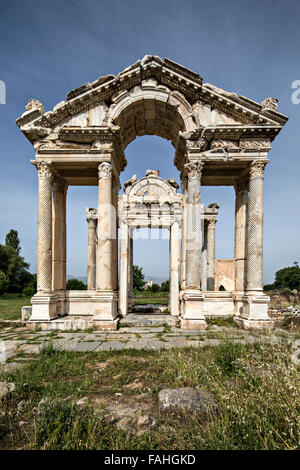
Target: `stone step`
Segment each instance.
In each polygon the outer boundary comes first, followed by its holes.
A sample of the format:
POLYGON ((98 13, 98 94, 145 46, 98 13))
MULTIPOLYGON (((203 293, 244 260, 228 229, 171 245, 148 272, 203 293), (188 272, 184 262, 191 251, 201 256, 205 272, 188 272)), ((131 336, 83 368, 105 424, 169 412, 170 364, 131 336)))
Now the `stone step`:
POLYGON ((165 323, 171 326, 178 326, 178 318, 170 315, 156 314, 129 314, 120 320, 120 327, 138 327, 155 326, 159 326, 165 323))

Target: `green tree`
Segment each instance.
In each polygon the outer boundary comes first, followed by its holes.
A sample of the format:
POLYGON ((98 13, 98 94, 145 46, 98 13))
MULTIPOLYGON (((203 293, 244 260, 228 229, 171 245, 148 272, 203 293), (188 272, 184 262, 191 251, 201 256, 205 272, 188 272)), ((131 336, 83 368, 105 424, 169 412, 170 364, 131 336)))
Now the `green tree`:
POLYGON ((3 271, 1 269, 0 272, 0 295, 1 295, 7 291, 9 285, 9 281, 7 277, 3 271))
POLYGON ((276 272, 275 277, 274 288, 277 289, 281 289, 288 288, 292 290, 295 289, 300 291, 300 268, 298 262, 294 262, 294 265, 282 269, 276 272))
POLYGON ((71 279, 69 279, 66 284, 66 289, 69 290, 86 290, 88 286, 81 281, 75 278, 71 279))
POLYGON ((153 283, 151 288, 149 289, 151 289, 153 293, 159 292, 160 290, 160 286, 158 284, 154 283, 153 283))
POLYGON ((18 232, 16 230, 12 229, 11 229, 9 233, 7 233, 5 240, 5 245, 14 248, 18 255, 20 253, 21 249, 20 244, 20 240, 18 236, 18 232))
POLYGON ((169 292, 170 288, 170 282, 171 281, 167 280, 165 282, 164 280, 161 284, 160 289, 162 292, 169 292))
MULTIPOLYGON (((8 244, 4 245, 0 244, 0 269, 5 275, 8 280, 9 284, 7 288, 7 292, 14 293, 22 293, 23 289, 31 282, 32 278, 32 274, 28 270, 29 264, 25 262, 24 258, 20 256, 18 252, 20 248, 19 243, 15 244, 16 248, 8 244)), ((12 240, 13 237, 8 237, 8 240, 12 240)))
POLYGON ((145 276, 143 272, 143 268, 136 265, 133 265, 133 288, 139 291, 141 291, 143 288, 145 284, 145 279, 144 281, 145 276))

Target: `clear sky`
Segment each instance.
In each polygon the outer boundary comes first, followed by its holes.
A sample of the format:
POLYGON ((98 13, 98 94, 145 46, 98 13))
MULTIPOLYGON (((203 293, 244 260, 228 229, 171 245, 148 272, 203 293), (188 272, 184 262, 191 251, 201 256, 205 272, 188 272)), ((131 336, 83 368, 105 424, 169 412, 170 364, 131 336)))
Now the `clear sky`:
MULTIPOLYGON (((184 0, 31 0, 21 1, 11 0, 0 5, 0 79, 6 83, 6 104, 0 104, 0 242, 4 242, 5 234, 12 228, 18 229, 22 244, 22 253, 35 273, 36 265, 37 171, 29 162, 34 156, 33 148, 16 126, 15 121, 24 111, 29 98, 39 99, 47 110, 65 98, 66 93, 82 84, 110 73, 116 74, 146 54, 168 57, 200 74, 208 82, 260 102, 268 96, 279 98, 279 111, 289 116, 289 121, 273 144, 265 177, 265 218, 264 273, 265 282, 271 282, 276 270, 300 260, 299 230, 300 226, 299 208, 300 198, 299 182, 300 168, 299 158, 300 106, 292 103, 292 82, 300 79, 300 30, 299 26, 300 0, 235 0, 220 1, 184 0)), ((97 206, 97 188, 72 188, 68 195, 68 274, 86 275, 87 247, 87 230, 84 211, 86 207, 97 206)), ((161 176, 178 178, 178 172, 172 164, 174 150, 169 142, 154 136, 144 136, 131 143, 126 150, 128 165, 121 177, 122 183, 134 173, 141 177, 148 168, 160 168, 161 176)), ((234 192, 231 188, 203 188, 203 203, 219 201, 220 213, 217 231, 217 258, 229 258, 233 255, 234 192)), ((147 275, 168 277, 168 240, 138 241, 134 242, 134 262, 143 266, 147 275)))

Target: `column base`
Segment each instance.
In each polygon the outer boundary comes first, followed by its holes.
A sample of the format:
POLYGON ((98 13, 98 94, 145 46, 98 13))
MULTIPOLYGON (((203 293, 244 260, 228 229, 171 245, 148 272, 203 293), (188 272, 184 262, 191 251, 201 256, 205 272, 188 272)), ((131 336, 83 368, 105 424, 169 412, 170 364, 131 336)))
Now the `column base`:
POLYGON ((32 308, 32 312, 30 320, 34 321, 38 321, 42 320, 45 321, 49 321, 57 318, 57 297, 51 293, 45 293, 41 292, 34 295, 31 299, 32 308))
POLYGON ((239 309, 242 313, 234 318, 235 322, 240 326, 247 329, 261 329, 266 328, 270 329, 274 326, 274 322, 270 318, 268 314, 268 305, 270 298, 264 294, 257 292, 248 293, 243 297, 238 297, 239 309))
POLYGON ((186 290, 180 292, 180 310, 181 314, 180 323, 182 329, 206 329, 207 325, 203 312, 203 303, 204 297, 203 293, 199 290, 186 290))
POLYGON ((95 303, 93 315, 93 320, 98 321, 112 321, 116 319, 118 315, 117 309, 118 295, 113 291, 97 291, 93 297, 93 302, 95 303))

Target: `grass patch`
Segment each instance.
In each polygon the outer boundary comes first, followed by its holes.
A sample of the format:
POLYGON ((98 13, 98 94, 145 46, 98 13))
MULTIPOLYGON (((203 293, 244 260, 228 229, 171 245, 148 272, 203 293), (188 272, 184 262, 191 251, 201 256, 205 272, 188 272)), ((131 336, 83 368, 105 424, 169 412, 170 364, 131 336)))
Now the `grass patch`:
POLYGON ((27 297, 19 295, 5 295, 0 297, 0 319, 5 320, 21 320, 21 307, 26 305, 30 305, 30 297, 27 297))
POLYGON ((209 326, 216 325, 216 326, 225 327, 232 327, 236 328, 236 324, 234 321, 233 317, 223 317, 219 318, 207 318, 206 321, 209 326))
POLYGON ((277 343, 242 345, 225 340, 216 348, 211 347, 145 351, 130 350, 91 352, 80 353, 56 350, 51 342, 42 346, 36 359, 22 368, 0 373, 0 379, 16 383, 16 390, 0 404, 0 449, 105 449, 109 450, 160 449, 300 449, 300 419, 299 368, 291 363, 291 352, 288 345, 277 343), (159 413, 158 392, 163 388, 175 388, 194 387, 210 392, 219 405, 219 414, 203 421, 191 416, 178 417, 159 413), (157 425, 147 428, 143 435, 138 434, 137 419, 133 419, 131 431, 120 431, 114 422, 108 420, 105 408, 111 404, 137 408, 141 414, 149 414, 157 425), (80 407, 76 401, 84 396, 86 400, 80 407))

